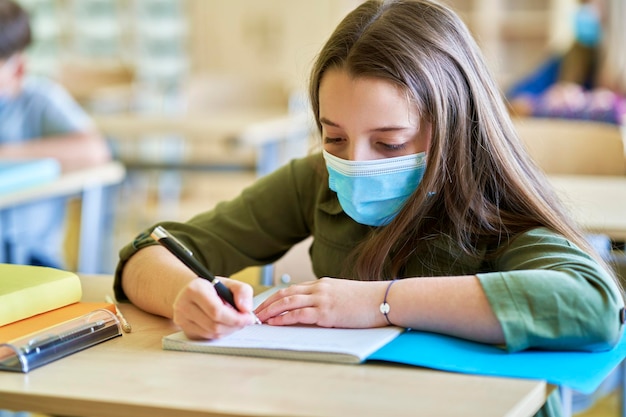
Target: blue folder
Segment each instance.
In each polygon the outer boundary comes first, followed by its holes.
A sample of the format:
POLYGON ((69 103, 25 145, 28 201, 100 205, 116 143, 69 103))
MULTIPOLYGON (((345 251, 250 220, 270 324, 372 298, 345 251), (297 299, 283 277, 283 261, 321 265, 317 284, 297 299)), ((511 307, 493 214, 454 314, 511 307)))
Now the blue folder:
POLYGON ((596 352, 566 351, 546 351, 532 350, 510 353, 498 347, 437 334, 409 330, 402 334, 385 346, 369 356, 368 360, 373 360, 399 363, 448 371, 481 375, 545 380, 552 384, 565 386, 588 395, 595 391, 606 377, 615 369, 626 356, 626 337, 624 333, 617 346, 608 351, 596 352))
POLYGON ((57 160, 50 158, 44 158, 40 159, 18 160, 0 160, 0 194, 4 194, 28 188, 45 183, 49 182, 59 177, 61 173, 61 168, 60 164, 57 160))

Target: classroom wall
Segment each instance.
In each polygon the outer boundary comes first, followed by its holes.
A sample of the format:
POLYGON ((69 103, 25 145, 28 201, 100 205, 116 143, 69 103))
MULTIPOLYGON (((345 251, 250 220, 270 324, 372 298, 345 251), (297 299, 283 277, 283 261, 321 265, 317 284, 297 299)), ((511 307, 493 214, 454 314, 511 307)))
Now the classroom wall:
POLYGON ((288 85, 299 86, 306 80, 310 66, 317 52, 341 18, 361 2, 357 0, 269 0, 258 1, 240 0, 218 1, 194 0, 189 3, 191 36, 190 43, 192 62, 192 72, 196 74, 201 73, 225 72, 253 78, 281 77, 288 85))
MULTIPOLYGON (((301 85, 307 74, 312 59, 332 30, 343 16, 361 2, 360 0, 267 0, 251 2, 247 0, 216 1, 190 0, 189 7, 191 19, 191 33, 190 42, 193 73, 219 71, 235 72, 244 76, 260 77, 274 75, 279 75, 292 85, 301 85)), ((571 40, 571 14, 578 0, 443 0, 451 7, 457 11, 468 25, 482 47, 490 65, 501 83, 506 86, 532 68, 551 52, 565 47, 571 40)))
MULTIPOLYGON (((84 70, 78 78, 71 70, 84 68, 75 63, 80 61, 97 74, 103 84, 118 84, 135 77, 141 81, 169 89, 189 77, 210 74, 227 74, 261 82, 281 80, 287 89, 303 89, 312 60, 339 20, 362 0, 38 0, 18 0, 33 12, 36 41, 31 51, 32 61, 31 69, 72 80, 72 90, 84 97, 85 91, 99 88, 96 77, 89 77, 84 70)), ((571 39, 571 14, 578 0, 443 0, 459 13, 474 34, 499 82, 505 88, 531 70, 552 51, 564 48, 571 39)), ((175 103, 150 92, 143 95, 144 106, 159 102, 158 110, 174 111, 175 103)), ((116 106, 100 101, 96 109, 109 111, 116 106)))

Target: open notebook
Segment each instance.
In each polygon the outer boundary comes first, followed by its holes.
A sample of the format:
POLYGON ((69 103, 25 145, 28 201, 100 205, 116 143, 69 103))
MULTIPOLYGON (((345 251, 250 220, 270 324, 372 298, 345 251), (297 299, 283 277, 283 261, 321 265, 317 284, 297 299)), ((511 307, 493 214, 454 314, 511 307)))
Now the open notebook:
MULTIPOLYGON (((235 333, 220 339, 204 341, 190 340, 181 332, 165 336, 162 341, 162 349, 248 356, 355 364, 363 362, 373 353, 401 334, 405 329, 396 327, 361 329, 322 328, 314 326, 272 326, 263 324, 249 326, 235 333)), ((255 308, 264 300, 285 285, 278 285, 254 297, 255 308)))
POLYGON ((364 361, 373 353, 402 333, 404 329, 397 327, 390 327, 366 329, 355 329, 323 328, 311 326, 272 326, 264 325, 252 325, 228 336, 214 340, 202 341, 190 340, 181 332, 166 336, 162 341, 163 349, 248 356, 267 357, 341 363, 360 363, 364 361))
MULTIPOLYGON (((622 332, 616 346, 609 350, 597 352, 528 350, 511 354, 500 347, 470 341, 444 335, 392 327, 376 329, 341 329, 288 326, 251 325, 225 338, 213 341, 189 341, 181 332, 163 337, 163 349, 294 359, 311 360, 330 362, 355 363, 378 361, 403 364, 455 372, 502 377, 541 379, 555 385, 563 385, 587 394, 591 393, 599 387, 602 382, 626 357, 626 332, 622 332)), ((270 294, 264 293, 255 298, 255 305, 270 294)))

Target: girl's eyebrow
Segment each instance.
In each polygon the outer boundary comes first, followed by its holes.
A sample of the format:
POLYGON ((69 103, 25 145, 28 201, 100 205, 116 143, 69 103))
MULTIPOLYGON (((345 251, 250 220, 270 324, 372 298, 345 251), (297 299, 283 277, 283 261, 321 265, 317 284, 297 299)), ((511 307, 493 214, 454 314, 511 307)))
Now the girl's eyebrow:
MULTIPOLYGON (((407 126, 399 125, 401 126, 392 125, 390 126, 384 126, 375 128, 370 130, 370 132, 378 132, 399 131, 406 130, 414 128, 414 126, 407 126)), ((322 116, 319 120, 321 124, 322 124, 334 127, 341 128, 340 125, 322 116)))
POLYGON ((319 122, 322 124, 328 125, 334 127, 341 127, 341 126, 334 122, 324 117, 320 117, 319 122))

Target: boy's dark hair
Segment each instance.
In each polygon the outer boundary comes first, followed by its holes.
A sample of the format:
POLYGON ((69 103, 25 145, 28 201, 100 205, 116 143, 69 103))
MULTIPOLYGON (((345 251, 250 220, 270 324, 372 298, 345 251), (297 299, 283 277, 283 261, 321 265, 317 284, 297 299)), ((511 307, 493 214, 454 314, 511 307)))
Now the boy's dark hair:
POLYGON ((0 59, 6 59, 15 53, 24 50, 31 42, 31 30, 28 13, 18 4, 11 0, 0 0, 0 59))

